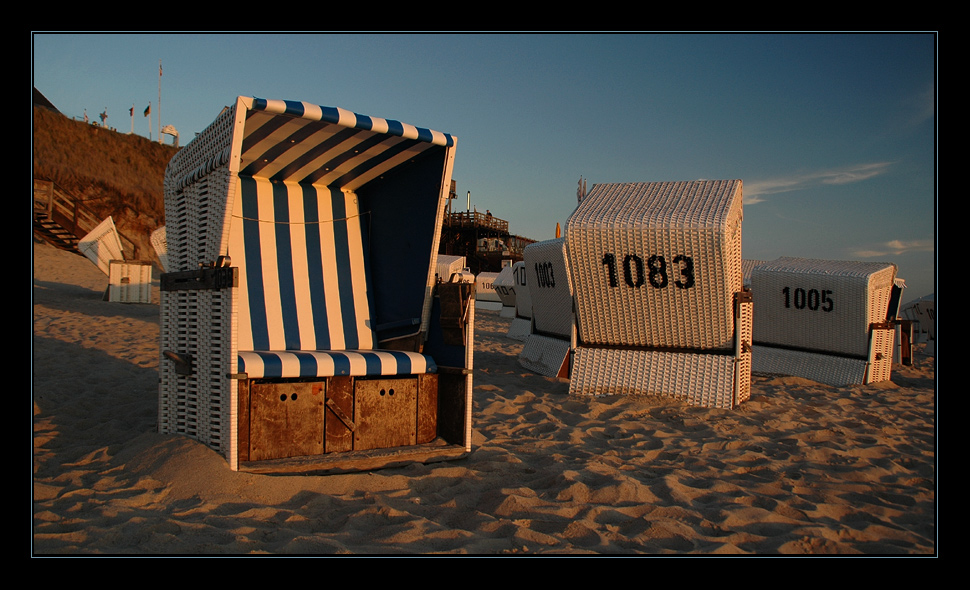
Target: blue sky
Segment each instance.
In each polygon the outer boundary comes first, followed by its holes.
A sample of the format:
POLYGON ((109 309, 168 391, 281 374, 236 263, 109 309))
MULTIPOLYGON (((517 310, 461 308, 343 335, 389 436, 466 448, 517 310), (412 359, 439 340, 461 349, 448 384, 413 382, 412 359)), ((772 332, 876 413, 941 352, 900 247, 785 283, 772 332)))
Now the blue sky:
POLYGON ((937 36, 929 33, 795 34, 523 34, 201 34, 33 33, 32 40, 33 83, 65 116, 95 120, 106 110, 108 127, 149 137, 149 123, 142 111, 152 103, 151 135, 158 139, 158 123, 175 126, 183 146, 239 95, 305 101, 435 129, 459 137, 454 174, 462 208, 470 190, 472 206, 509 221, 511 232, 539 240, 550 239, 576 206, 576 183, 635 182, 741 178, 744 183, 743 258, 772 259, 781 256, 894 262, 907 285, 906 300, 935 292, 937 36), (159 61, 163 72, 159 105, 159 61))

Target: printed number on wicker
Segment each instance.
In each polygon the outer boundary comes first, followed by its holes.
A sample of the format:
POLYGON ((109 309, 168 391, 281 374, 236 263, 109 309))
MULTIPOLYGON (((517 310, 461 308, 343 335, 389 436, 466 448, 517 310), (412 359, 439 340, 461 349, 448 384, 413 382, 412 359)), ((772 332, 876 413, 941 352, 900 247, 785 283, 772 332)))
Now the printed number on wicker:
POLYGON ((785 308, 808 309, 813 311, 821 309, 822 311, 831 312, 834 306, 834 301, 831 297, 834 291, 812 289, 806 290, 802 288, 798 288, 792 289, 786 286, 782 290, 784 297, 784 304, 785 308))
POLYGON ((537 286, 541 288, 551 288, 555 287, 555 279, 553 270, 553 266, 551 262, 537 262, 535 265, 535 269, 537 280, 537 286))
MULTIPOLYGON (((624 277, 624 281, 629 287, 638 288, 644 285, 647 280, 653 288, 662 289, 669 285, 668 267, 665 256, 653 254, 645 262, 638 254, 626 254, 622 264, 624 277)), ((692 257, 678 253, 673 259, 673 272, 679 273, 674 281, 676 287, 682 289, 692 288, 695 284, 695 271, 692 257)), ((601 263, 607 267, 608 280, 610 287, 619 287, 618 271, 616 255, 612 253, 605 253, 601 263)))

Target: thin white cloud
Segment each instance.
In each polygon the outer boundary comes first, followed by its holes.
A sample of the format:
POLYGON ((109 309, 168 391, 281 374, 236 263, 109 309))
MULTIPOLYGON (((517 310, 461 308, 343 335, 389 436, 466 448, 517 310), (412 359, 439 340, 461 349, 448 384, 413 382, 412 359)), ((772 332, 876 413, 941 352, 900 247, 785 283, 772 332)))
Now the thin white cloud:
POLYGON ((764 195, 776 194, 786 192, 805 189, 822 184, 846 184, 863 181, 885 173, 891 165, 888 161, 864 164, 831 170, 824 170, 813 173, 778 178, 759 181, 745 182, 744 187, 744 194, 745 204, 755 204, 765 201, 764 195))
POLYGON ((862 258, 870 258, 883 257, 889 255, 898 256, 904 254, 916 252, 933 252, 935 246, 933 240, 912 240, 908 241, 900 240, 893 240, 880 244, 872 246, 868 249, 854 251, 852 255, 862 258))

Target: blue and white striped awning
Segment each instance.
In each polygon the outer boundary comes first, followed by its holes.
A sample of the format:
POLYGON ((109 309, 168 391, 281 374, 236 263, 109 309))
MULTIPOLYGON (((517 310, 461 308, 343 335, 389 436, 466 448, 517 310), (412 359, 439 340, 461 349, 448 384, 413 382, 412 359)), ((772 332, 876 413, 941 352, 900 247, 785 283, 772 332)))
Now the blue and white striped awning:
POLYGON ((247 112, 243 133, 239 174, 279 181, 324 185, 352 191, 427 150, 455 146, 456 138, 451 135, 391 120, 362 115, 340 108, 319 106, 304 102, 253 98, 247 112))

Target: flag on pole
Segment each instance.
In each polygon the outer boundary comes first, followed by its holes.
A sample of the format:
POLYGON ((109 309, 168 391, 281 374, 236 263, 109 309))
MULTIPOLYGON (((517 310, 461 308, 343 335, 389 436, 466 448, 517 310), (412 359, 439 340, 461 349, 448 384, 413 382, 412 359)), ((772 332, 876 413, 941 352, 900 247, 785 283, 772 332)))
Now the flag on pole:
POLYGON ((144 111, 142 115, 146 117, 149 116, 151 112, 151 105, 149 102, 149 104, 144 111))

